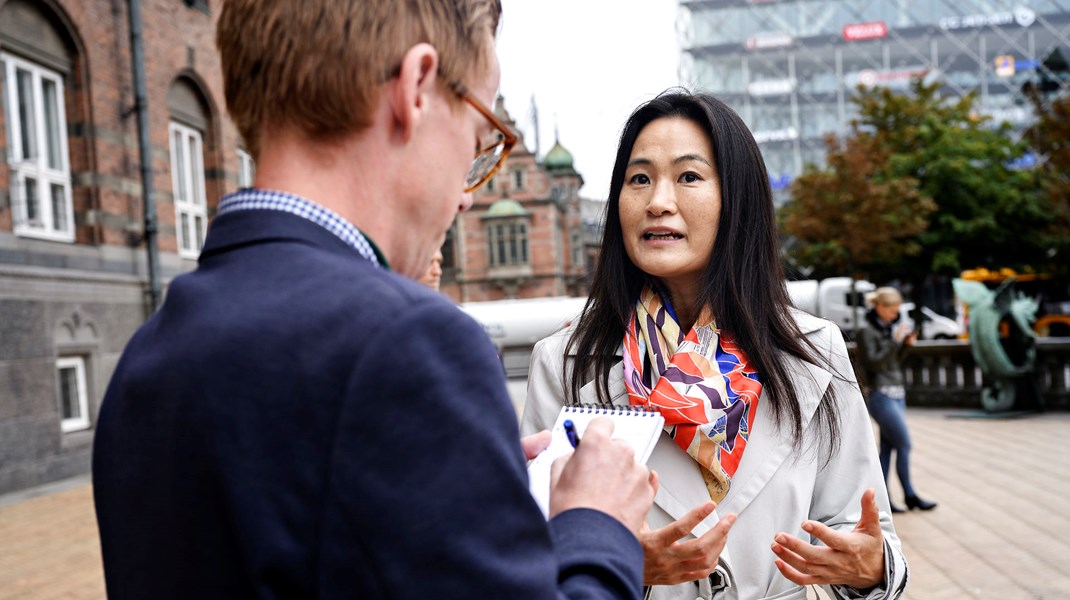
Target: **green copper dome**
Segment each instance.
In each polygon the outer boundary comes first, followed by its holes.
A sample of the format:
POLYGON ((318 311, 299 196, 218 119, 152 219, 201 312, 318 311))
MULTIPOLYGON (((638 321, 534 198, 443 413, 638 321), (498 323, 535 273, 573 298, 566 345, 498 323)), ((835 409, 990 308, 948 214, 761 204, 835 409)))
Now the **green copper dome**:
POLYGON ((482 217, 484 219, 510 217, 529 216, 531 213, 527 210, 517 201, 509 198, 502 198, 491 205, 487 211, 482 217))
POLYGON ((555 141, 554 146, 548 151, 543 160, 544 166, 550 170, 572 170, 574 167, 572 154, 562 146, 559 142, 555 141))

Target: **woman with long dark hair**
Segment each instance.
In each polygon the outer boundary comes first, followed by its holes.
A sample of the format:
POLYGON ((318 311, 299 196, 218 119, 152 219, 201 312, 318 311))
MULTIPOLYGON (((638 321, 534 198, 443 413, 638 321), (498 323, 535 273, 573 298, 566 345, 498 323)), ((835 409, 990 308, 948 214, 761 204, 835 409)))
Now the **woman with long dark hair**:
POLYGON ((906 587, 906 565, 892 523, 865 405, 855 382, 841 333, 833 324, 793 309, 784 286, 771 192, 759 148, 740 118, 720 101, 706 94, 672 90, 637 108, 623 128, 612 176, 603 241, 588 303, 576 326, 541 341, 534 350, 522 430, 525 435, 552 426, 562 405, 573 403, 643 406, 661 411, 667 426, 647 465, 660 474, 660 487, 643 536, 646 584, 655 598, 806 598, 805 585, 822 584, 836 598, 898 598, 906 587))

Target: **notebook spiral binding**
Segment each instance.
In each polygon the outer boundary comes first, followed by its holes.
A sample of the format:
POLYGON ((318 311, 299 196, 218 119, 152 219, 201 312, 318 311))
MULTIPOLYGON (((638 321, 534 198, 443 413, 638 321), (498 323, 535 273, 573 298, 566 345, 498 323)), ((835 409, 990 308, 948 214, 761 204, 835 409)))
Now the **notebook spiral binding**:
POLYGON ((564 407, 565 411, 574 413, 604 415, 624 415, 647 416, 655 416, 659 414, 659 410, 655 407, 639 406, 621 406, 581 403, 573 403, 564 407))

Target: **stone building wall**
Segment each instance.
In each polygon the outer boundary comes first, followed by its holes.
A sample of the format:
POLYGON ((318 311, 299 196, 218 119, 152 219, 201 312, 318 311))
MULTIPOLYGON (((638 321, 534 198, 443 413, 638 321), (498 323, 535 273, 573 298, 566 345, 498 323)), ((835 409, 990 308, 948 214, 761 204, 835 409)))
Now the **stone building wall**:
MULTIPOLYGON (((62 83, 73 239, 56 240, 19 229, 26 216, 25 188, 17 184, 16 149, 11 146, 14 89, 6 76, 0 76, 0 95, 7 105, 0 115, 0 243, 0 493, 86 472, 89 468, 94 420, 108 380, 127 341, 149 313, 137 123, 134 96, 127 3, 110 0, 0 0, 0 53, 47 75, 55 74, 62 83), (63 431, 63 361, 71 358, 82 361, 87 426, 63 431)), ((195 266, 195 259, 180 257, 177 248, 169 126, 174 121, 196 128, 202 139, 206 218, 211 216, 221 194, 237 188, 239 138, 225 115, 219 60, 214 45, 215 3, 141 0, 146 82, 162 284, 195 266)))

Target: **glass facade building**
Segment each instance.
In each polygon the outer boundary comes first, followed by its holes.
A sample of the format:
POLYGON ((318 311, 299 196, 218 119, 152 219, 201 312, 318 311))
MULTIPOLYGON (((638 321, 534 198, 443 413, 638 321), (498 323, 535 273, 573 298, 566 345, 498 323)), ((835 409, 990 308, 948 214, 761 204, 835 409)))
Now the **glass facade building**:
POLYGON ((682 51, 679 77, 682 85, 710 91, 738 111, 760 144, 778 202, 786 199, 786 189, 807 163, 824 164, 824 134, 845 134, 856 111, 850 100, 858 85, 906 89, 912 77, 923 76, 942 81, 945 95, 958 96, 976 92, 978 113, 1011 123, 1019 131, 1030 123, 1034 114, 1022 88, 1030 82, 1065 89, 1070 87, 1064 58, 1070 58, 1070 0, 1036 0, 1021 2, 998 0, 680 0, 677 25, 682 51))

